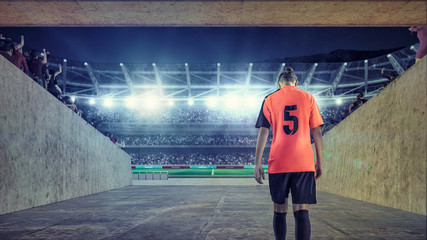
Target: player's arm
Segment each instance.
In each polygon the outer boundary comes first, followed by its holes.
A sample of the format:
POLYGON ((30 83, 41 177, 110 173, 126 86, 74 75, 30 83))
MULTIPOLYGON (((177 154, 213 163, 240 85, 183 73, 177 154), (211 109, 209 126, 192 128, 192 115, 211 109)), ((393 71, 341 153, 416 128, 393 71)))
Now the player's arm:
POLYGON ((315 178, 316 180, 322 175, 322 171, 323 151, 323 141, 322 132, 320 126, 319 126, 315 128, 312 128, 312 132, 316 150, 316 165, 315 163, 316 174, 315 178))
POLYGON ((263 153, 264 151, 268 136, 269 132, 269 129, 265 127, 260 127, 259 130, 258 138, 256 146, 255 159, 255 167, 254 174, 255 178, 258 183, 263 184, 261 177, 264 181, 265 179, 264 170, 263 170, 261 162, 263 153))

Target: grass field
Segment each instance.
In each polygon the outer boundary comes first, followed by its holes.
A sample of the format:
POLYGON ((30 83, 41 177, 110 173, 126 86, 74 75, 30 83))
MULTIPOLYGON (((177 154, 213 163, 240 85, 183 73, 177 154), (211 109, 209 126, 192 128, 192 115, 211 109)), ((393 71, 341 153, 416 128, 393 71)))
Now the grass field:
MULTIPOLYGON (((132 169, 132 173, 136 174, 139 172, 143 173, 147 172, 148 173, 155 172, 159 173, 160 172, 165 173, 163 172, 168 172, 168 177, 173 178, 197 177, 254 177, 254 168, 234 169, 149 169, 145 169, 132 169)), ((264 168, 266 173, 267 173, 267 168, 264 168)))

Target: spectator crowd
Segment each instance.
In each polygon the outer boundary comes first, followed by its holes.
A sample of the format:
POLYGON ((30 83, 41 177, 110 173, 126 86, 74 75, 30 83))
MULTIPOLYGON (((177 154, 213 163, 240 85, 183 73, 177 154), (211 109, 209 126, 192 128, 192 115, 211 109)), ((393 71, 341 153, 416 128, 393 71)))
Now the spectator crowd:
POLYGON ((52 64, 52 55, 45 48, 41 51, 35 49, 31 49, 27 51, 23 49, 25 43, 24 36, 21 36, 20 41, 16 42, 11 39, 0 34, 0 54, 22 71, 43 88, 65 104, 75 112, 81 115, 76 105, 69 98, 63 98, 61 89, 58 85, 57 77, 62 73, 62 68, 61 64, 53 64, 58 66, 58 70, 54 70, 52 64))
MULTIPOLYGON (((167 145, 203 145, 236 146, 249 145, 254 146, 257 141, 257 137, 255 136, 222 135, 213 136, 209 135, 144 135, 142 136, 117 136, 117 141, 119 145, 124 146, 134 146, 167 145)), ((268 143, 271 143, 272 138, 270 134, 268 139, 268 143)))
MULTIPOLYGON (((130 153, 131 159, 133 165, 253 165, 254 153, 222 153, 218 154, 208 153, 202 153, 197 152, 193 153, 130 153)), ((267 164, 268 158, 268 152, 265 152, 262 158, 262 164, 267 164)))

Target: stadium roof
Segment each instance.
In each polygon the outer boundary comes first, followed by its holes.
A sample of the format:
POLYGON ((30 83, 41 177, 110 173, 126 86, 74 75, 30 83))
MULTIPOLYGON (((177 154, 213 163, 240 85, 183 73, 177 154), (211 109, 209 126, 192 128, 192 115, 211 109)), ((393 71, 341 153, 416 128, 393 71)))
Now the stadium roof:
POLYGON ((332 100, 339 95, 343 99, 352 98, 363 90, 368 97, 373 96, 387 80, 381 74, 381 69, 385 67, 387 75, 394 71, 401 74, 405 67, 413 63, 418 44, 417 44, 386 55, 361 61, 334 63, 259 63, 225 64, 220 63, 206 64, 189 64, 185 63, 173 64, 126 64, 122 63, 108 64, 87 63, 63 60, 50 64, 54 67, 61 62, 63 66, 63 73, 58 82, 66 95, 83 99, 96 98, 113 98, 121 100, 129 96, 133 96, 141 98, 153 96, 169 99, 189 101, 189 99, 200 100, 210 97, 239 96, 251 96, 262 97, 277 89, 277 78, 284 67, 289 66, 293 68, 299 80, 299 87, 311 93, 320 99, 332 100))

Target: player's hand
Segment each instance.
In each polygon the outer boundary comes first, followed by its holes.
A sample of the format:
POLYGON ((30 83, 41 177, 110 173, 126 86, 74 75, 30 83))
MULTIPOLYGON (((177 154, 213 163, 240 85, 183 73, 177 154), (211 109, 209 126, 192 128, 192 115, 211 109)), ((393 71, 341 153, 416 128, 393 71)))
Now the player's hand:
POLYGON ((320 164, 316 164, 315 167, 316 172, 315 176, 315 180, 319 179, 322 174, 322 165, 320 164))
POLYGON ((261 181, 261 177, 264 181, 265 180, 264 169, 263 171, 262 165, 256 165, 254 171, 254 175, 255 179, 259 184, 263 184, 262 179, 261 181))

